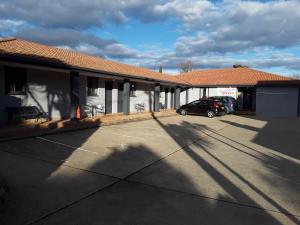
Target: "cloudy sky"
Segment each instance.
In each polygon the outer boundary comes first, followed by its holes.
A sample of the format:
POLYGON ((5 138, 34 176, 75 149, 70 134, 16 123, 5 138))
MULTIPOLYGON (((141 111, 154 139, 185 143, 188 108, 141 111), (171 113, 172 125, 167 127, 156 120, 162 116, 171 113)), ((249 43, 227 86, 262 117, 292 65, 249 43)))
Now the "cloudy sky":
POLYGON ((51 45, 83 52, 127 63, 157 70, 161 64, 166 72, 178 73, 179 64, 188 59, 192 61, 195 69, 232 67, 233 64, 240 64, 267 71, 287 75, 300 74, 300 1, 295 0, 283 1, 274 1, 262 0, 258 1, 220 0, 211 1, 201 0, 175 0, 171 1, 159 0, 72 0, 0 0, 0 36, 14 36, 51 45))

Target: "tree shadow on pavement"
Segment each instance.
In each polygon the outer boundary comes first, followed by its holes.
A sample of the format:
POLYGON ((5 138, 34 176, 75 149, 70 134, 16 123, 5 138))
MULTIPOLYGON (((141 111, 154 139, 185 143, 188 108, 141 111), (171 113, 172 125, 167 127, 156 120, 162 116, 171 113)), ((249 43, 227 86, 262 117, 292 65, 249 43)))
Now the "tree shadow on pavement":
MULTIPOLYGON (((275 201, 270 193, 266 194, 258 187, 254 184, 250 182, 237 171, 225 162, 222 157, 214 154, 213 147, 206 144, 208 139, 204 138, 199 139, 194 145, 198 148, 192 148, 190 144, 182 150, 207 173, 209 174, 211 178, 229 194, 230 198, 227 196, 218 196, 217 199, 218 199, 230 202, 235 202, 239 204, 264 209, 257 200, 252 197, 244 190, 231 181, 229 177, 224 176, 224 174, 208 161, 207 157, 203 157, 203 154, 199 154, 199 151, 204 152, 217 162, 234 177, 238 179, 242 184, 252 191, 258 196, 274 208, 274 211, 280 212, 286 215, 291 222, 298 224, 300 220, 295 216, 295 212, 291 212, 279 203, 275 201)), ((176 141, 178 140, 178 131, 188 134, 187 136, 192 137, 195 135, 192 128, 202 130, 207 134, 211 133, 218 134, 210 129, 205 129, 202 125, 196 124, 192 124, 187 121, 183 121, 180 125, 164 124, 158 119, 154 117, 155 121, 176 141)), ((260 152, 259 156, 255 156, 256 160, 258 158, 261 163, 265 164, 270 169, 272 169, 272 173, 278 174, 278 169, 276 166, 278 162, 278 158, 272 157, 260 152), (273 168, 269 165, 275 166, 273 168)), ((235 146, 228 146, 234 149, 234 150, 242 152, 248 156, 255 157, 250 153, 245 153, 245 151, 235 146)), ((295 168, 297 165, 292 162, 286 160, 287 166, 291 166, 291 168, 295 168)), ((213 139, 225 144, 226 142, 214 137, 213 139)), ((266 215, 272 217, 268 212, 268 208, 265 208, 266 215)), ((294 193, 298 193, 300 192, 293 189, 294 193)), ((249 126, 242 128, 249 129, 249 126)), ((196 141, 197 136, 193 137, 196 141)), ((230 122, 231 126, 234 122, 230 122)), ((273 179, 277 179, 275 175, 273 179)), ((282 165, 282 161, 279 164, 282 165)), ((273 209, 269 210, 273 212, 273 209)), ((273 219, 277 222, 275 218, 273 219)), ((299 164, 298 169, 299 171, 299 164)))

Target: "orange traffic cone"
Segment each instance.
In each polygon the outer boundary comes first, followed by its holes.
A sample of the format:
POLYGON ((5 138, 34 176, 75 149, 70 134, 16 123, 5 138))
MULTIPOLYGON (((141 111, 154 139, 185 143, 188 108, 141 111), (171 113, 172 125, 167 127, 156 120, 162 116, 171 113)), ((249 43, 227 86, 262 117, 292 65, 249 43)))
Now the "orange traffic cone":
POLYGON ((80 108, 78 105, 76 112, 76 119, 80 120, 81 115, 80 108))

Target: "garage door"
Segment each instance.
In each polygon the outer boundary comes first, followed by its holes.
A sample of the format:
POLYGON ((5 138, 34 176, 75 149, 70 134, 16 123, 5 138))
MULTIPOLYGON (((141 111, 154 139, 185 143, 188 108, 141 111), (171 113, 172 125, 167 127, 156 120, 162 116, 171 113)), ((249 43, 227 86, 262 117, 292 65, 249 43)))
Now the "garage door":
POLYGON ((295 117, 298 115, 299 105, 299 87, 257 87, 257 91, 256 96, 257 97, 256 104, 256 114, 259 116, 286 117, 295 117))

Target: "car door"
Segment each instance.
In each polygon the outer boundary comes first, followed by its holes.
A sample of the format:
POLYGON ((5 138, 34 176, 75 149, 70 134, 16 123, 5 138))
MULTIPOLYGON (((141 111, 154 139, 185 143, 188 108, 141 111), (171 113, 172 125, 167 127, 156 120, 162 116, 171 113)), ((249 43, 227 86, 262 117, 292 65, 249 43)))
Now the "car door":
POLYGON ((199 110, 199 102, 201 101, 197 100, 195 101, 194 101, 188 104, 187 110, 188 112, 189 113, 193 114, 197 114, 199 110))
POLYGON ((206 114, 208 110, 208 100, 201 100, 199 103, 198 110, 198 114, 201 115, 206 115, 206 114))

